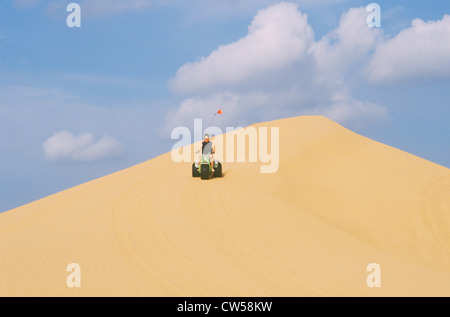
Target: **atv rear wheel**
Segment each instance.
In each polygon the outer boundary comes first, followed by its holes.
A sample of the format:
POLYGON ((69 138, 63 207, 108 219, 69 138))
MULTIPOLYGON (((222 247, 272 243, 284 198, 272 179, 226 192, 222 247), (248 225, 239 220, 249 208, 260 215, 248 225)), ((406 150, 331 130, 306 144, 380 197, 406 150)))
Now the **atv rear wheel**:
POLYGON ((200 177, 200 173, 198 169, 199 168, 195 166, 195 163, 193 163, 192 166, 192 177, 200 177))
POLYGON ((214 177, 222 177, 222 166, 220 162, 219 161, 217 167, 215 167, 214 173, 214 177))

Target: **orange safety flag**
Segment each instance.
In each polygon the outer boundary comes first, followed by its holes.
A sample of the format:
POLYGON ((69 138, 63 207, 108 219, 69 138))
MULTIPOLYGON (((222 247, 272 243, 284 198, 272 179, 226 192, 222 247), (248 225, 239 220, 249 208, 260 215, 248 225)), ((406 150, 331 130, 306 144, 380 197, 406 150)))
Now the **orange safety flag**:
POLYGON ((222 109, 219 109, 214 115, 214 116, 218 114, 222 114, 222 109))

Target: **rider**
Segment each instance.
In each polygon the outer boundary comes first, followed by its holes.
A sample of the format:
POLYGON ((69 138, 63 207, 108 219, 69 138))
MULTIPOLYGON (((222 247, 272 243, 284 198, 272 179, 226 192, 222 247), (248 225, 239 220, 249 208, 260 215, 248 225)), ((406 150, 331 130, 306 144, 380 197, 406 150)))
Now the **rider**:
POLYGON ((202 143, 201 153, 203 153, 200 156, 200 162, 201 160, 201 156, 204 155, 209 155, 211 167, 211 170, 214 171, 214 159, 213 155, 215 154, 215 145, 210 141, 210 137, 209 134, 206 133, 204 136, 204 140, 202 143))

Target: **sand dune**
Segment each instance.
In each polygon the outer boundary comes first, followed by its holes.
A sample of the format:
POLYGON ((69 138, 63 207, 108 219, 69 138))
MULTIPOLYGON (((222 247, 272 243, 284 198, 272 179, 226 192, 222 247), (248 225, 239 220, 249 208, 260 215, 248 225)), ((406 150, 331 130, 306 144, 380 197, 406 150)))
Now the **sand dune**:
POLYGON ((347 296, 450 296, 450 170, 446 168, 358 135, 323 117, 313 116, 280 120, 254 125, 280 128, 280 162, 278 173, 260 174, 260 163, 224 163, 224 178, 205 181, 191 178, 190 163, 174 163, 168 153, 141 164, 56 194, 0 215, 0 296, 347 296), (81 288, 69 288, 66 284, 66 266, 73 261, 81 266, 81 288), (381 288, 369 288, 366 283, 368 263, 378 263, 381 267, 381 288))

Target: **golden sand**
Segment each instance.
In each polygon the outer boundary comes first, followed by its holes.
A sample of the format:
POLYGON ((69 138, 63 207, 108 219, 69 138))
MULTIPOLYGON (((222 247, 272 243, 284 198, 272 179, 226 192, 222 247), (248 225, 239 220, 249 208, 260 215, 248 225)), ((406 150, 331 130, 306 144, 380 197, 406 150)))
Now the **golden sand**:
POLYGON ((208 180, 192 179, 190 163, 174 163, 169 153, 135 166, 64 191, 7 212, 0 214, 0 296, 450 296, 450 170, 446 168, 356 134, 323 117, 313 116, 286 119, 258 124, 253 127, 280 127, 280 160, 278 173, 260 174, 260 163, 223 163, 224 177, 208 180), (68 263, 78 263, 81 268, 81 288, 69 288, 66 283, 68 263), (378 263, 381 268, 381 287, 369 288, 366 283, 368 263, 378 263))

